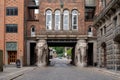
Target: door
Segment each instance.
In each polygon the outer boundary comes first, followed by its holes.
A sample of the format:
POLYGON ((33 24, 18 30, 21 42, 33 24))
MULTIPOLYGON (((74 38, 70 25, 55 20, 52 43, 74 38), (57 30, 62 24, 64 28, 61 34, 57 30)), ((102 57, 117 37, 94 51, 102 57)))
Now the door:
POLYGON ((8 51, 8 64, 15 64, 17 57, 17 51, 8 51))

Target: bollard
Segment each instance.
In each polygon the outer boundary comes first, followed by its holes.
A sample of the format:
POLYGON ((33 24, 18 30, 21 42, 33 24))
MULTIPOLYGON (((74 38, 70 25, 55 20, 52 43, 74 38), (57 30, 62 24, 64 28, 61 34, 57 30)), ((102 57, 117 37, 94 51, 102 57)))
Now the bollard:
POLYGON ((20 59, 17 59, 16 62, 16 66, 17 68, 21 68, 21 63, 20 59))
POLYGON ((4 51, 0 50, 0 72, 3 72, 3 52, 4 51))

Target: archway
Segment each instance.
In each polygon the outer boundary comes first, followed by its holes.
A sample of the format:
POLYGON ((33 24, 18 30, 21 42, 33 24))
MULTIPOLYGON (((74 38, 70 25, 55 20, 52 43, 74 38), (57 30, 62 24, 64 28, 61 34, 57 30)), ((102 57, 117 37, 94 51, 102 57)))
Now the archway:
POLYGON ((101 47, 102 51, 101 49, 102 55, 102 65, 100 66, 105 67, 107 66, 107 58, 106 47, 106 43, 104 41, 101 45, 101 47))

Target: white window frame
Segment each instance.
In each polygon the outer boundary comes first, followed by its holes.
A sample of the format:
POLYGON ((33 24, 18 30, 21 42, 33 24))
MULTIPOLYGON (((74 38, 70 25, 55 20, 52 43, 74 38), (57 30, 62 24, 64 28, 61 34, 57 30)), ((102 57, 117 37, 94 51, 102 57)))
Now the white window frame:
POLYGON ((32 26, 31 29, 31 37, 34 37, 35 35, 35 26, 32 26), (34 32, 33 30, 34 27, 34 32))
POLYGON ((61 22, 61 15, 60 10, 56 10, 55 13, 55 26, 54 30, 60 30, 61 28, 60 29, 61 24, 60 26, 61 22))
POLYGON ((72 30, 78 30, 78 11, 77 10, 73 10, 72 13, 72 30), (76 24, 74 24, 74 16, 77 16, 77 20, 76 24), (74 26, 76 26, 76 29, 74 29, 74 26))
POLYGON ((69 10, 64 10, 63 15, 63 30, 70 30, 69 23, 69 10), (67 23, 67 25, 65 22, 65 16, 67 16, 67 21, 66 19, 67 23))
POLYGON ((46 11, 46 30, 52 30, 52 11, 51 10, 48 10, 46 11), (50 21, 48 21, 48 15, 50 17, 50 21), (48 21, 48 22, 47 21, 48 21))

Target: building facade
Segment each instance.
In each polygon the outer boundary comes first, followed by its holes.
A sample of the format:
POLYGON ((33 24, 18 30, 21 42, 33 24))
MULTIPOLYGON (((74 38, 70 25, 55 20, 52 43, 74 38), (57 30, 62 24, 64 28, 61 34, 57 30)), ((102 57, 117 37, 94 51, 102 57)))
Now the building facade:
POLYGON ((80 48, 82 52, 85 53, 85 61, 87 64, 92 66, 97 64, 97 59, 96 55, 97 51, 96 46, 97 48, 96 35, 96 31, 93 26, 92 28, 93 19, 95 15, 99 14, 102 9, 101 5, 104 0, 19 0, 21 1, 15 0, 1 0, 0 3, 1 8, 0 9, 0 37, 1 35, 0 42, 0 49, 3 50, 4 56, 4 64, 15 64, 16 59, 21 59, 24 63, 24 65, 34 65, 36 62, 37 55, 36 54, 36 44, 37 44, 39 40, 43 40, 47 42, 48 47, 54 46, 58 46, 73 47, 73 53, 72 58, 78 58, 75 53, 77 53, 76 50, 77 47, 81 47, 80 48))
MULTIPOLYGON (((28 1, 26 0, 26 21, 27 19, 26 24, 26 56, 27 60, 26 63, 27 65, 31 65, 35 64, 36 61, 34 60, 36 57, 35 52, 34 48, 35 50, 36 45, 39 40, 45 40, 47 43, 49 47, 54 46, 64 46, 73 47, 73 54, 74 52, 75 54, 75 49, 78 42, 80 42, 80 45, 85 47, 86 48, 82 51, 84 52, 85 50, 86 55, 87 63, 91 65, 97 64, 96 63, 96 54, 95 56, 96 50, 96 40, 95 29, 90 25, 93 23, 93 19, 95 12, 97 1, 93 0, 92 1, 90 0, 41 0, 38 2, 39 1, 28 0, 28 1)), ((75 56, 74 54, 72 55, 75 56)))
POLYGON ((94 21, 93 27, 94 26, 97 30, 97 46, 98 64, 101 68, 102 67, 110 69, 120 70, 120 8, 119 4, 120 6, 120 1, 118 0, 112 0, 110 1, 109 1, 103 9, 100 10, 103 10, 99 13, 94 21))
POLYGON ((24 0, 0 0, 0 7, 1 5, 0 12, 0 28, 1 26, 0 31, 0 49, 3 50, 3 54, 4 52, 3 56, 4 60, 3 59, 5 65, 10 64, 15 64, 16 59, 22 59, 24 55, 23 56, 24 52, 24 0))

